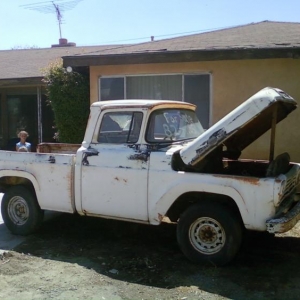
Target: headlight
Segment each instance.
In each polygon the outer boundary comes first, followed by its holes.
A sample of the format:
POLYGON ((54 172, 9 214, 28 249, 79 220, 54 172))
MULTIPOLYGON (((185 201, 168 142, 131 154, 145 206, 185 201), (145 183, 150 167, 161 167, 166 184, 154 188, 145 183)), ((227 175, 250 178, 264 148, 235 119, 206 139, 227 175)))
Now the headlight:
POLYGON ((279 199, 281 199, 284 194, 285 189, 286 185, 286 180, 283 180, 281 183, 281 184, 278 195, 279 195, 279 199))

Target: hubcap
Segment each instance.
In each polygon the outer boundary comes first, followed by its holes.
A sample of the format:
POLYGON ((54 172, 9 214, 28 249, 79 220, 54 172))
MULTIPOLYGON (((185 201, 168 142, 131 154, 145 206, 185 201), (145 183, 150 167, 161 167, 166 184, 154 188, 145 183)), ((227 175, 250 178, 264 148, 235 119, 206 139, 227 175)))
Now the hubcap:
POLYGON ((200 252, 207 255, 217 253, 222 249, 225 244, 226 239, 226 235, 224 230, 220 223, 214 219, 206 217, 202 217, 197 219, 190 227, 190 231, 189 234, 191 242, 194 248, 200 252))
POLYGON ((19 196, 15 196, 10 199, 8 206, 8 213, 10 218, 13 223, 17 225, 21 225, 25 224, 29 216, 29 209, 27 203, 23 198, 19 196))

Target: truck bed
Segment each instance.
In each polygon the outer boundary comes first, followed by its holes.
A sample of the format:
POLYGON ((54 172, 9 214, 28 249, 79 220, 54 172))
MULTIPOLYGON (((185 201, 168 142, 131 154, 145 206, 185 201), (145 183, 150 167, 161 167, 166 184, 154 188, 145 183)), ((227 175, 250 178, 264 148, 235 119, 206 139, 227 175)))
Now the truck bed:
POLYGON ((23 185, 32 186, 35 190, 41 209, 65 212, 69 212, 71 213, 75 211, 74 204, 74 193, 73 185, 75 154, 52 154, 28 152, 0 151, 0 162, 1 166, 0 175, 0 192, 5 192, 10 185, 23 185))
POLYGON ((81 144, 60 143, 59 143, 39 143, 37 147, 37 152, 40 153, 58 153, 71 154, 75 154, 77 150, 81 147, 81 144))

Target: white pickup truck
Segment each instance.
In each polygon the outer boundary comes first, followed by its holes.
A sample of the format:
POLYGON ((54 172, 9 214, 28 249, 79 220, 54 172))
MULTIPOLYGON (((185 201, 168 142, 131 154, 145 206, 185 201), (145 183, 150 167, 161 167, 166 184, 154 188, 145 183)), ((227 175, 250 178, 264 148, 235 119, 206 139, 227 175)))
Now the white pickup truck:
POLYGON ((245 229, 281 233, 289 230, 300 220, 300 202, 297 194, 300 178, 300 164, 291 163, 287 152, 274 159, 275 129, 277 124, 297 107, 294 99, 279 89, 265 88, 250 98, 205 132, 195 114, 195 106, 185 102, 156 100, 122 100, 97 102, 92 104, 84 140, 76 153, 66 153, 67 147, 48 144, 40 145, 40 153, 20 153, 0 150, 0 192, 4 193, 1 210, 4 222, 13 234, 27 235, 35 231, 42 222, 44 210, 56 211, 156 225, 166 220, 177 223, 177 238, 180 249, 192 262, 207 262, 222 266, 231 261, 239 251, 245 229), (270 128, 270 161, 245 160, 239 159, 242 151, 270 128))

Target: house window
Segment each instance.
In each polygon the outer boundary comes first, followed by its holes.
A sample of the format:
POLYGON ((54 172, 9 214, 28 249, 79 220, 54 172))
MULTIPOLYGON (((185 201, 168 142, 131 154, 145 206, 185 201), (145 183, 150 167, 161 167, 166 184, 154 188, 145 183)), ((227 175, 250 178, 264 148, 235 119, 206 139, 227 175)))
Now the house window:
POLYGON ((101 100, 110 100, 125 99, 124 94, 125 96, 124 89, 124 83, 125 79, 123 77, 119 77, 117 78, 105 78, 101 79, 101 87, 100 91, 101 96, 101 100))
POLYGON ((182 75, 162 75, 160 76, 138 76, 126 77, 126 99, 143 99, 166 100, 182 100, 182 75))
POLYGON ((196 113, 203 127, 207 129, 209 127, 210 101, 210 74, 195 74, 191 75, 181 74, 176 74, 174 75, 151 75, 135 76, 113 77, 100 77, 100 101, 105 100, 128 99, 144 99, 167 100, 175 100, 193 103, 193 104, 197 105, 196 113))
POLYGON ((210 75, 184 75, 184 101, 197 105, 196 114, 202 125, 206 130, 209 126, 210 104, 210 75))

